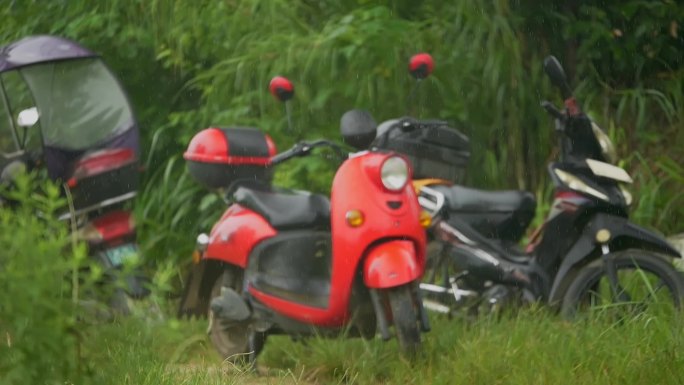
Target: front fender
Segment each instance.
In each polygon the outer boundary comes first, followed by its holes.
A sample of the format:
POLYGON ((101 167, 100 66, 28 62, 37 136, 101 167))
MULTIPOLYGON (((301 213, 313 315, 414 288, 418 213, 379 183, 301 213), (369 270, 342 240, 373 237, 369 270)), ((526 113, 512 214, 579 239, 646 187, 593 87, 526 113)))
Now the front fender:
POLYGON ((606 214, 597 214, 584 229, 583 233, 565 256, 555 276, 549 297, 552 302, 560 299, 567 284, 564 280, 570 271, 589 257, 598 252, 599 245, 595 241, 596 234, 600 229, 608 229, 611 234, 611 239, 608 244, 611 251, 617 251, 629 249, 642 249, 665 254, 674 257, 681 258, 681 254, 661 236, 649 230, 630 222, 627 218, 606 214))
POLYGON ((363 277, 365 285, 370 288, 378 289, 396 287, 413 281, 421 277, 423 273, 423 266, 418 262, 415 247, 413 242, 404 240, 394 240, 379 244, 370 249, 364 261, 363 277))

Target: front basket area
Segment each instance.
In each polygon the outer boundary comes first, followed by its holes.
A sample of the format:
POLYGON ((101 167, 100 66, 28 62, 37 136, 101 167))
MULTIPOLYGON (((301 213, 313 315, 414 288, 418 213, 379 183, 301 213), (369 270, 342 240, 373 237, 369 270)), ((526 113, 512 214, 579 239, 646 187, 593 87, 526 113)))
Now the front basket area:
MULTIPOLYGON (((470 155, 470 147, 468 138, 459 131, 442 121, 432 120, 409 120, 416 127, 408 132, 400 129, 393 129, 380 134, 374 144, 381 148, 393 150, 406 155, 412 163, 414 179, 429 178, 438 178, 448 180, 457 183, 462 182, 464 177, 470 155)), ((394 124, 403 124, 404 120, 400 119, 394 124)))

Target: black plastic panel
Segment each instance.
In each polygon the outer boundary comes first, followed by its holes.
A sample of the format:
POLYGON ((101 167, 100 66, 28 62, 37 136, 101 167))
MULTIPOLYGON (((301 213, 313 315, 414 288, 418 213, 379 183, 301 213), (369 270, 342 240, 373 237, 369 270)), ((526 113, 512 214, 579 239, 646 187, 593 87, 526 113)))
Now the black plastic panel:
POLYGON ((247 279, 250 285, 262 292, 290 301, 313 307, 326 308, 328 304, 330 292, 331 268, 331 238, 329 232, 292 231, 282 233, 275 237, 267 240, 257 246, 251 254, 247 271, 247 279))

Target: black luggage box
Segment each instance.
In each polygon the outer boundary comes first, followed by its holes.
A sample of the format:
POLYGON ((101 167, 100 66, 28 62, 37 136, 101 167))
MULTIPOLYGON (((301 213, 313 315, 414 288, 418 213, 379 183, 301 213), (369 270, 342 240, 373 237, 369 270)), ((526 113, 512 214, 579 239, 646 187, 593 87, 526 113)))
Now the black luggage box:
POLYGON ((457 183, 463 182, 470 154, 469 138, 443 121, 433 120, 418 120, 410 118, 403 118, 383 123, 379 126, 377 136, 373 144, 379 148, 394 150, 407 156, 412 162, 414 179, 433 178, 442 179, 457 183), (405 127, 411 125, 410 130, 405 127))
POLYGON ((235 181, 256 181, 270 183, 272 179, 272 171, 270 165, 270 159, 276 152, 276 148, 271 139, 268 135, 256 129, 250 128, 207 128, 196 134, 191 141, 184 156, 188 164, 189 172, 194 179, 209 189, 224 189, 230 187, 235 181))
POLYGON ((74 164, 67 180, 76 212, 85 212, 122 202, 133 198, 137 192, 139 180, 139 168, 137 158, 133 150, 126 148, 108 149, 87 153, 77 160, 74 164))

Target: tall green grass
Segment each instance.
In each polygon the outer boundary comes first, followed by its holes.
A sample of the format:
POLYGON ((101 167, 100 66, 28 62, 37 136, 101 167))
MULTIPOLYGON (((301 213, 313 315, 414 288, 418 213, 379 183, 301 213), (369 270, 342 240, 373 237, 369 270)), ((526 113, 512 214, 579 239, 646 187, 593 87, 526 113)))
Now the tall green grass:
POLYGON ((0 384, 40 383, 57 385, 67 379, 77 382, 86 377, 81 352, 84 336, 84 328, 78 326, 78 319, 85 316, 80 305, 82 292, 88 291, 97 277, 97 270, 83 274, 81 269, 87 265, 85 248, 81 245, 73 245, 68 234, 68 225, 55 219, 60 210, 64 210, 65 202, 60 197, 60 188, 53 184, 39 184, 33 178, 20 174, 15 180, 14 188, 8 191, 7 186, 0 186, 0 302, 0 384))
POLYGON ((564 322, 543 309, 528 309, 513 316, 480 319, 475 322, 450 321, 441 317, 432 317, 433 331, 423 335, 424 351, 415 361, 401 359, 396 341, 315 338, 297 343, 284 336, 270 336, 259 362, 257 372, 251 372, 220 361, 204 334, 205 321, 170 321, 152 326, 134 320, 103 326, 89 341, 85 349, 99 373, 96 379, 105 384, 203 384, 207 383, 302 384, 528 384, 532 383, 583 384, 680 384, 684 362, 681 350, 684 346, 684 337, 678 317, 652 315, 643 315, 616 322, 600 315, 575 323, 564 322))

